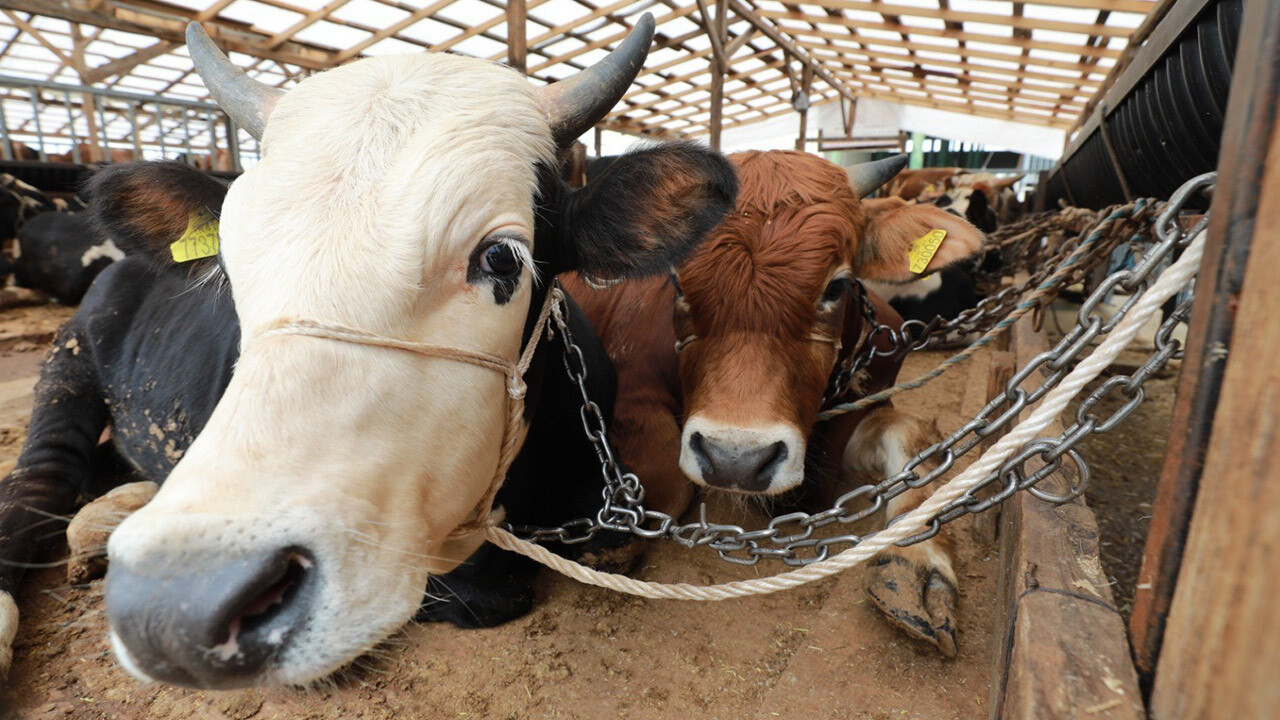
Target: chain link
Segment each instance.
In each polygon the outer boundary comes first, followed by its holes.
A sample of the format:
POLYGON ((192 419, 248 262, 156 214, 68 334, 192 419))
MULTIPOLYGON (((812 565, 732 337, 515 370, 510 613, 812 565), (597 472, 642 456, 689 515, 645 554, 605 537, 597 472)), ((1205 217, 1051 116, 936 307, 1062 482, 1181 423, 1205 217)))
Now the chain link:
MULTIPOLYGON (((560 332, 566 370, 580 388, 582 425, 601 462, 603 504, 595 518, 580 518, 553 528, 507 527, 511 532, 532 542, 584 543, 601 530, 625 532, 647 539, 667 538, 687 547, 709 546, 728 562, 751 566, 766 558, 797 567, 820 561, 862 541, 859 535, 848 533, 817 537, 816 530, 833 525, 848 527, 882 512, 894 497, 937 481, 984 440, 1006 429, 1023 410, 1034 404, 1057 385, 1092 344, 1114 328, 1169 262, 1208 224, 1207 214, 1185 232, 1177 219, 1188 199, 1214 185, 1215 172, 1188 180, 1165 204, 1142 200, 1106 215, 1087 236, 1080 234, 1059 248, 1060 263, 1044 261, 1026 282, 1002 290, 954 320, 926 324, 912 321, 897 329, 879 324, 861 286, 857 295, 869 328, 859 349, 835 371, 825 399, 840 399, 854 375, 877 357, 931 347, 965 336, 1010 314, 1026 292, 1044 289, 1045 279, 1054 277, 1052 293, 1078 281, 1125 238, 1139 259, 1133 268, 1114 273, 1089 294, 1078 313, 1076 325, 1048 350, 1036 356, 1007 382, 1004 390, 961 427, 909 460, 901 471, 873 485, 863 485, 840 496, 832 507, 815 513, 794 512, 772 518, 761 530, 708 522, 704 503, 696 521, 682 524, 674 517, 643 507, 644 491, 638 477, 620 467, 608 439, 605 418, 586 390, 587 367, 557 303, 549 333, 560 332), (1116 289, 1130 295, 1109 320, 1096 309, 1116 289), (1154 224, 1155 241, 1147 240, 1138 230, 1154 224), (1122 220, 1103 238, 1100 228, 1114 220, 1122 220), (882 336, 888 340, 878 350, 876 340, 882 336), (1072 263, 1069 273, 1056 273, 1072 263), (1038 373, 1039 385, 1030 384, 1038 373)), ((1087 437, 1113 430, 1145 400, 1144 383, 1177 355, 1181 344, 1171 336, 1174 329, 1188 320, 1194 295, 1194 279, 1157 331, 1153 353, 1133 373, 1112 376, 1080 402, 1073 423, 1058 436, 1035 439, 963 496, 944 507, 924 531, 898 543, 905 546, 935 537, 944 525, 965 515, 983 513, 1023 490, 1046 502, 1061 504, 1078 498, 1088 486, 1091 471, 1076 447, 1087 437), (1047 477, 1067 470, 1072 482, 1065 492, 1056 495, 1038 486, 1047 477), (1104 419, 1093 413, 1104 399, 1118 392, 1126 401, 1104 419)), ((1033 241, 1040 236, 1020 226, 1014 239, 1033 241)))

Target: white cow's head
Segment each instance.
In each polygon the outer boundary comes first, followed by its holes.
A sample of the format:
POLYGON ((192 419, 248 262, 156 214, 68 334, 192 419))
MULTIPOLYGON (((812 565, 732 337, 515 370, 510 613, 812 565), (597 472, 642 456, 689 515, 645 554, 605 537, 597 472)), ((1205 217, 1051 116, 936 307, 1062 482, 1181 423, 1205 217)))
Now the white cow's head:
POLYGON ((660 146, 629 154, 589 188, 570 192, 557 178, 556 151, 598 122, 615 104, 643 63, 654 29, 648 15, 616 52, 577 76, 539 90, 512 69, 444 53, 365 59, 308 78, 287 94, 254 82, 231 64, 195 24, 187 31, 191 56, 214 97, 235 121, 261 139, 263 157, 221 196, 220 186, 174 164, 143 164, 104 172, 93 188, 98 217, 131 254, 147 254, 160 263, 192 214, 220 212, 221 254, 207 269, 226 273, 242 333, 241 354, 231 382, 206 426, 150 504, 123 523, 110 539, 107 602, 113 642, 121 661, 140 677, 202 687, 308 682, 336 670, 398 629, 419 608, 428 574, 449 571, 475 548, 479 539, 449 540, 450 532, 473 516, 495 473, 509 407, 503 374, 459 361, 311 337, 263 335, 262 330, 283 319, 305 319, 381 335, 514 359, 555 273, 577 269, 602 278, 666 272, 731 208, 737 183, 723 159, 688 145, 660 146))

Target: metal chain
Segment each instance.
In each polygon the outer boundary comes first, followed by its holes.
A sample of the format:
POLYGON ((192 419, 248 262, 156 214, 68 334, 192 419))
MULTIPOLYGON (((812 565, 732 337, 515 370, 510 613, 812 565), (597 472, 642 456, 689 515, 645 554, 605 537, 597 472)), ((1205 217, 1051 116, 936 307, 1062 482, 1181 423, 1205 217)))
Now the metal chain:
MULTIPOLYGON (((512 533, 531 541, 585 542, 602 529, 629 533, 647 539, 667 538, 687 547, 708 546, 732 564, 754 565, 764 558, 798 567, 823 560, 863 539, 851 533, 817 537, 816 530, 834 524, 848 526, 880 513, 895 496, 938 480, 955 466, 956 460, 1011 424, 1021 411, 1039 401, 1069 373, 1072 365, 1094 341, 1112 331, 1158 276, 1159 271, 1209 223, 1207 213, 1188 231, 1183 231, 1177 218, 1188 199, 1215 184, 1216 172, 1188 180, 1160 209, 1154 223, 1157 241, 1145 244, 1136 234, 1129 242, 1145 246, 1136 267, 1112 274, 1093 291, 1079 309, 1077 324, 1052 348, 1035 357, 1009 380, 1003 391, 958 430, 911 458, 900 472, 876 484, 861 486, 839 497, 832 507, 815 513, 796 512, 774 517, 762 529, 750 530, 736 525, 707 522, 705 503, 696 522, 681 524, 674 517, 643 507, 644 489, 636 475, 622 470, 609 443, 603 414, 586 392, 586 365, 559 308, 552 316, 565 348, 565 368, 581 390, 583 428, 596 450, 605 482, 602 507, 595 518, 580 518, 553 528, 507 527, 512 533), (1130 295, 1109 321, 1096 309, 1114 289, 1130 295), (1037 372, 1044 378, 1030 390, 1022 387, 1037 372)), ((967 514, 982 513, 1024 489, 1043 501, 1059 504, 1078 498, 1086 489, 1091 472, 1076 447, 1084 438, 1113 430, 1145 400, 1144 382, 1167 365, 1181 347, 1171 332, 1189 319, 1195 281, 1191 281, 1174 311, 1163 321, 1157 333, 1153 353, 1132 374, 1112 376, 1079 404, 1073 424, 1058 436, 1035 439, 975 487, 939 512, 926 530, 899 543, 904 546, 932 538, 947 524, 967 514), (1069 464, 1075 468, 1074 481, 1066 492, 1055 496, 1036 485, 1069 464), (1104 420, 1092 412, 1105 397, 1119 392, 1127 401, 1104 420), (1044 465, 1029 471, 1026 462, 1038 458, 1044 465)), ((994 300, 965 319, 952 321, 951 328, 967 327, 1018 305, 1016 292, 994 300)), ((898 329, 894 347, 924 348, 935 335, 910 336, 898 329)), ((1020 290, 1037 287, 1051 271, 1047 262, 1020 290)))

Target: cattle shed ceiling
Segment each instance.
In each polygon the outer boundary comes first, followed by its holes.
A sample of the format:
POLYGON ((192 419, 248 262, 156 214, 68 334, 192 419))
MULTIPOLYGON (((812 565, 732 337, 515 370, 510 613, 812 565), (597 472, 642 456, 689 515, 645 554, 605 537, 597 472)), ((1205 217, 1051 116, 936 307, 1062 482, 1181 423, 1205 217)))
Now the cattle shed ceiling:
MULTIPOLYGON (((695 138, 707 134, 711 117, 711 80, 717 51, 727 55, 723 111, 725 129, 792 112, 793 89, 811 75, 812 103, 867 97, 1065 129, 1074 125, 1157 1, 1153 0, 1039 0, 1035 3, 994 0, 815 0, 801 3, 769 0, 525 0, 526 71, 535 81, 554 82, 596 61, 620 41, 645 11, 655 14, 658 37, 642 75, 603 125, 609 130, 654 136, 695 138), (712 37, 703 28, 717 29, 717 9, 727 9, 722 32, 712 37)), ((181 42, 185 23, 200 20, 235 62, 260 81, 286 89, 311 74, 364 56, 444 50, 508 63, 509 17, 519 18, 519 6, 504 0, 0 0, 0 74, 70 84, 89 84, 142 94, 206 100, 208 96, 181 42)), ((519 31, 513 41, 518 64, 519 31)))

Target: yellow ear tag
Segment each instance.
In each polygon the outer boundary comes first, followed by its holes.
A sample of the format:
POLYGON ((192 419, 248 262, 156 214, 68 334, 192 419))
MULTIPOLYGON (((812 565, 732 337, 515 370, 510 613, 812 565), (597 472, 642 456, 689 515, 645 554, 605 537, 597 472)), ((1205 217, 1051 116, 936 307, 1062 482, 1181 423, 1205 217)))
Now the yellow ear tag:
POLYGON ((930 262, 937 252, 946 236, 947 231, 943 229, 934 229, 923 236, 913 241, 907 253, 910 271, 915 274, 920 274, 924 273, 930 262))
POLYGON ((175 261, 179 263, 184 263, 199 259, 216 256, 219 252, 219 223, 202 213, 193 213, 190 217, 187 229, 179 239, 170 245, 171 252, 175 261))

